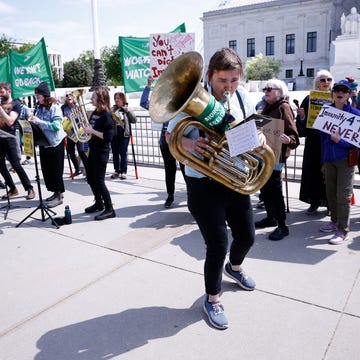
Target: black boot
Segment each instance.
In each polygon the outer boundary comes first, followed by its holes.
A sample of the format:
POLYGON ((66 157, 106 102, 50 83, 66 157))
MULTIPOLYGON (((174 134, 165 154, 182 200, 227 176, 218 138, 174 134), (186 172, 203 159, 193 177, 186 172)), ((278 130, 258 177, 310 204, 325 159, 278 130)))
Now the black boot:
POLYGON ((102 213, 94 217, 94 220, 104 220, 110 218, 116 217, 116 214, 113 208, 108 208, 110 209, 105 209, 102 213))
POLYGON ((95 202, 93 205, 86 208, 85 209, 85 213, 93 213, 98 211, 102 211, 104 208, 104 206, 102 202, 95 202))

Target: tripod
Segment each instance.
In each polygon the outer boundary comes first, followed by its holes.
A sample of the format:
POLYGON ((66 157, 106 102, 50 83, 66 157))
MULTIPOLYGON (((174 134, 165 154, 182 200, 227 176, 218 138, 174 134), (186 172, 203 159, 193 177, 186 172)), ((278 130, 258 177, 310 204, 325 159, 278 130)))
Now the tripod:
POLYGON ((30 123, 34 138, 34 150, 33 148, 34 155, 34 159, 36 174, 36 180, 38 189, 39 199, 39 205, 27 216, 19 223, 15 226, 18 227, 25 221, 30 217, 37 220, 44 222, 48 219, 51 219, 51 224, 55 226, 59 230, 59 224, 53 219, 52 215, 55 215, 56 213, 48 208, 46 204, 43 200, 41 190, 39 172, 37 158, 36 149, 36 145, 48 146, 50 145, 48 141, 45 136, 37 125, 31 122, 30 123), (33 217, 31 216, 40 209, 41 215, 41 219, 33 217))
POLYGON ((31 218, 44 222, 48 219, 51 219, 52 223, 58 230, 59 226, 52 216, 56 214, 55 212, 48 208, 46 204, 43 200, 41 190, 39 172, 38 166, 37 157, 35 149, 34 150, 34 159, 36 175, 36 181, 38 190, 39 198, 39 205, 28 215, 19 223, 15 226, 18 227, 25 221, 29 218, 31 218), (41 219, 33 217, 32 216, 37 210, 40 210, 41 214, 41 219))
POLYGON ((10 209, 15 208, 22 208, 26 206, 16 205, 14 205, 10 203, 10 196, 8 194, 8 187, 6 183, 5 184, 5 189, 7 196, 7 204, 2 206, 0 209, 6 209, 4 216, 4 220, 8 219, 7 218, 8 213, 10 209))

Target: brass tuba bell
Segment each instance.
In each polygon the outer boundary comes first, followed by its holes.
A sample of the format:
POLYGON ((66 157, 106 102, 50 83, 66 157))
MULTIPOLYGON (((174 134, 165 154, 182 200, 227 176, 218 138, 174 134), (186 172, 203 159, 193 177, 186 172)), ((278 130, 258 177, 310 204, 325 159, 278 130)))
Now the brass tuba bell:
POLYGON ((214 97, 207 92, 201 84, 203 65, 203 60, 200 54, 196 52, 188 52, 175 59, 160 76, 151 96, 149 113, 154 122, 163 123, 169 121, 181 112, 190 115, 178 122, 170 135, 169 147, 171 152, 176 159, 233 190, 242 194, 252 194, 259 190, 267 181, 271 175, 274 167, 275 161, 274 153, 269 146, 259 147, 235 157, 230 157, 226 136, 209 129, 225 116, 225 109, 214 97), (203 159, 198 157, 183 149, 181 141, 184 133, 189 126, 194 126, 208 135, 210 140, 203 159))

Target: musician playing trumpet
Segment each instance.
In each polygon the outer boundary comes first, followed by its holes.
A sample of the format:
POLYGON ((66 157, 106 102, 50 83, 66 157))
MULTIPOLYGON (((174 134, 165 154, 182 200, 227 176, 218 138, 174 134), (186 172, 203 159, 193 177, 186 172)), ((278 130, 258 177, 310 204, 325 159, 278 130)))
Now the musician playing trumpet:
MULTIPOLYGON (((241 194, 230 189, 219 182, 215 181, 186 165, 188 205, 190 211, 198 225, 206 244, 206 255, 204 268, 205 284, 205 296, 203 308, 211 324, 218 329, 226 329, 229 324, 220 300, 222 276, 222 272, 236 282, 244 290, 255 290, 255 281, 246 274, 242 265, 247 254, 254 242, 255 233, 250 195, 241 194), (227 226, 229 226, 233 237, 230 247, 229 260, 223 269, 228 247, 228 233, 227 226)), ((207 75, 207 83, 206 88, 226 109, 230 106, 230 115, 240 121, 251 115, 256 113, 255 107, 246 90, 239 85, 243 72, 242 61, 235 51, 229 48, 223 48, 215 53, 210 60, 207 75)), ((208 139, 200 135, 197 127, 189 127, 184 134, 182 141, 184 149, 196 153, 200 156, 205 152, 208 139)), ((177 117, 169 122, 167 139, 174 128, 181 117, 177 117)), ((265 145, 265 138, 261 133, 260 143, 265 145)))

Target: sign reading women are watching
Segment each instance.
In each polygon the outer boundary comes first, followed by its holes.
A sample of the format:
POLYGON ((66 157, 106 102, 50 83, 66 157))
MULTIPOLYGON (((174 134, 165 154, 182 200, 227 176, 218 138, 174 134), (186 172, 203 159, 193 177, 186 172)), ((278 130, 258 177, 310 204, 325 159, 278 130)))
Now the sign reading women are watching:
MULTIPOLYGON (((122 66, 122 70, 125 93, 138 92, 142 92, 147 83, 147 77, 151 74, 150 65, 150 46, 149 44, 150 38, 123 37, 119 37, 119 43, 120 59, 122 66)), ((183 23, 171 32, 173 33, 182 32, 186 32, 185 24, 183 23)))

